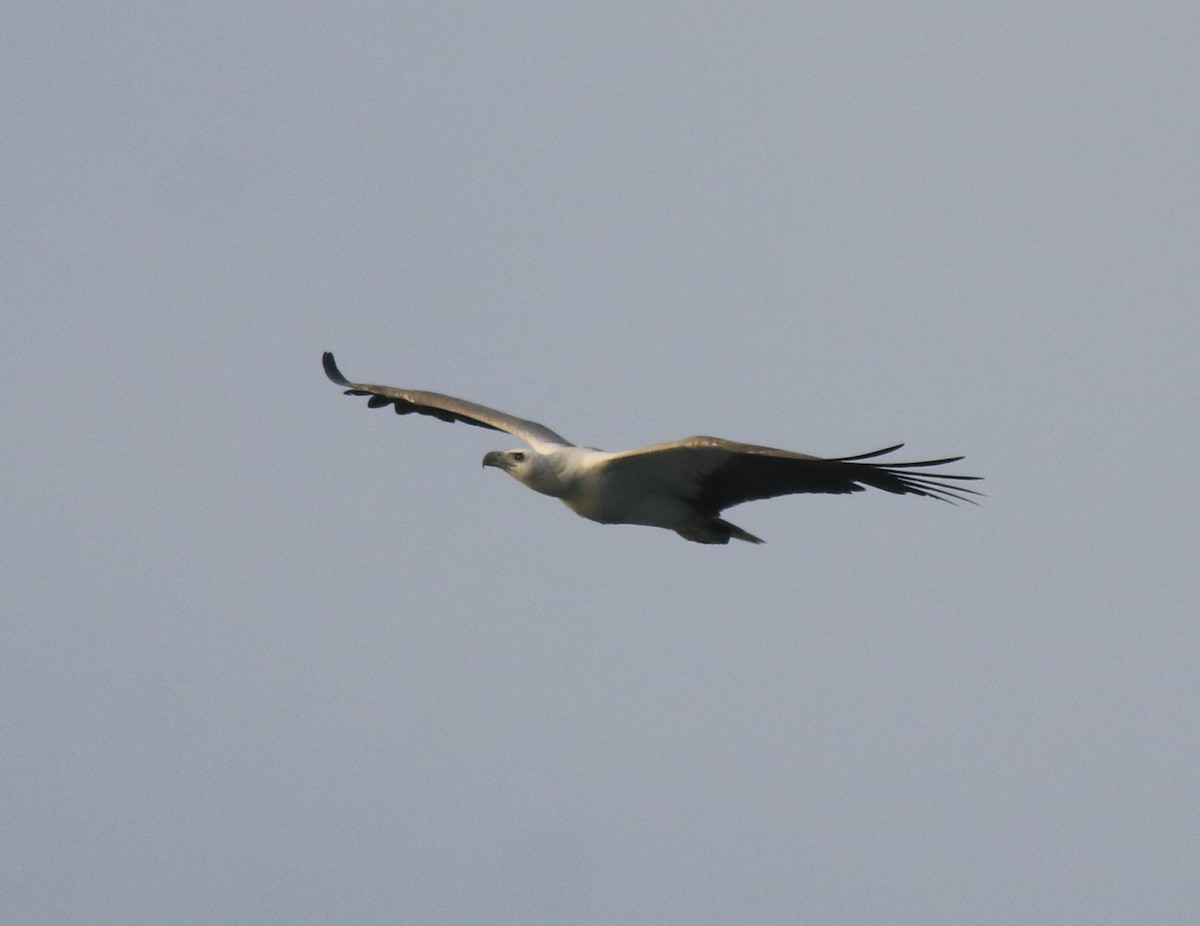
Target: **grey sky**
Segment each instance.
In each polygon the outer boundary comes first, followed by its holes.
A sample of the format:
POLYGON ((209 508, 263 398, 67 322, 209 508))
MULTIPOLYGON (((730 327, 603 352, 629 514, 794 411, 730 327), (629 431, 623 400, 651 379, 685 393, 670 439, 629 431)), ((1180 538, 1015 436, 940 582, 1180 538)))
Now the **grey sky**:
POLYGON ((218 4, 10 4, 0 50, 4 446, 0 921, 25 924, 236 923, 257 924, 1191 923, 1200 904, 1200 648, 1197 511, 1200 191, 1200 13, 1187 3, 841 4, 218 4), (737 508, 735 521, 768 543, 704 549, 656 529, 595 526, 478 463, 509 437, 366 410, 325 381, 318 358, 328 348, 351 377, 448 392, 542 421, 574 441, 614 450, 701 432, 834 456, 905 440, 915 457, 964 453, 990 496, 980 509, 884 495, 785 499, 737 508))

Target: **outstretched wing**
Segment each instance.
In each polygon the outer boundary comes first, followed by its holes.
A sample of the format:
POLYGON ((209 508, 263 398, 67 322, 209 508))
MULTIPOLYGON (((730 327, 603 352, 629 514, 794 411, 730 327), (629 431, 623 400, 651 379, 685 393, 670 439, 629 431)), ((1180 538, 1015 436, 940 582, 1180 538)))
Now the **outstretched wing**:
POLYGON ((797 493, 845 494, 871 487, 897 494, 913 494, 953 502, 970 501, 981 493, 955 484, 961 481, 974 481, 981 477, 911 471, 954 463, 963 457, 899 463, 864 462, 900 449, 900 444, 869 453, 839 458, 823 458, 767 447, 739 443, 712 437, 699 436, 613 455, 606 464, 614 476, 654 485, 660 490, 670 488, 693 503, 700 512, 711 515, 743 502, 797 493))
POLYGON ((548 445, 573 446, 569 441, 542 425, 464 400, 441 394, 386 386, 357 383, 347 380, 339 370, 331 352, 324 352, 323 364, 326 375, 335 383, 346 388, 345 395, 369 396, 368 406, 373 408, 391 405, 397 414, 417 413, 434 417, 447 422, 459 422, 512 434, 539 450, 548 445))

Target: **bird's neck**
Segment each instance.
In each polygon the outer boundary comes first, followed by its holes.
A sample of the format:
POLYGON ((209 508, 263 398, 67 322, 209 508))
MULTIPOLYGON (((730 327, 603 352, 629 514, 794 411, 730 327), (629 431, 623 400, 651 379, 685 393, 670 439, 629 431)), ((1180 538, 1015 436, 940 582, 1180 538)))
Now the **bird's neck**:
POLYGON ((535 465, 525 470, 518 478, 528 487, 542 494, 557 498, 569 496, 579 481, 588 458, 593 451, 585 451, 585 448, 569 447, 538 454, 535 465))

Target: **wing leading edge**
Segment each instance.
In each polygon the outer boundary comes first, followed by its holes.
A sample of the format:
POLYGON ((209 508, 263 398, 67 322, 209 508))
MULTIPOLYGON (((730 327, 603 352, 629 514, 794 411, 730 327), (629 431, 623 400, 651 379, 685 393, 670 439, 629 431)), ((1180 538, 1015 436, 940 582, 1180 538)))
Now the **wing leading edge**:
POLYGON ((333 382, 345 388, 346 395, 369 396, 368 406, 372 408, 393 406, 396 413, 401 415, 415 413, 430 416, 446 422, 460 422, 483 428, 509 433, 538 448, 548 445, 573 446, 569 441, 541 424, 516 417, 485 406, 442 394, 378 385, 351 382, 339 371, 332 353, 325 352, 322 359, 326 375, 333 382))

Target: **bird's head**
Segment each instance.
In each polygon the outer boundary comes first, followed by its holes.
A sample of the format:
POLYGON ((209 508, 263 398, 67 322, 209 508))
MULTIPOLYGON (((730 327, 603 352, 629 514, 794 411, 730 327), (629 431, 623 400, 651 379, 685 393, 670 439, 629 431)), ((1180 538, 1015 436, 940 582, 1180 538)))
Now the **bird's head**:
POLYGON ((529 467, 529 452, 524 450, 512 450, 508 451, 490 451, 483 458, 482 463, 483 467, 497 467, 515 476, 517 470, 529 467))
POLYGON ((495 467, 501 469, 527 486, 543 494, 554 495, 560 494, 561 481, 557 470, 546 455, 527 449, 504 451, 493 451, 486 454, 481 462, 484 467, 495 467))

